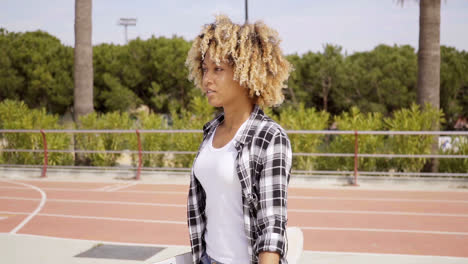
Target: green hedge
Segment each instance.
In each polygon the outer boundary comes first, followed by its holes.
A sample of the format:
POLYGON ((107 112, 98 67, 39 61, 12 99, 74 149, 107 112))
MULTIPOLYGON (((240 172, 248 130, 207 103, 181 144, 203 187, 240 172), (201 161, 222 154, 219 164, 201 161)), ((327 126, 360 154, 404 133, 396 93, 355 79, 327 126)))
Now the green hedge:
MULTIPOLYGON (((210 107, 204 98, 200 97, 195 97, 191 102, 188 110, 183 109, 178 114, 175 109, 172 109, 170 118, 157 114, 152 114, 140 113, 138 116, 139 128, 144 129, 191 129, 200 130, 204 124, 214 117, 214 109, 210 107)), ((202 138, 202 133, 146 133, 142 135, 142 149, 150 151, 197 151, 202 138)), ((143 154, 143 162, 144 166, 153 167, 165 167, 186 168, 191 166, 195 155, 189 154, 143 154)), ((133 158, 136 159, 136 154, 133 158)))
MULTIPOLYGON (((402 109, 394 112, 393 117, 385 119, 386 129, 393 131, 430 131, 433 123, 440 124, 445 121, 443 112, 430 107, 426 106, 425 110, 421 110, 419 106, 414 104, 408 109, 402 109)), ((394 135, 388 138, 387 145, 388 153, 397 154, 431 154, 432 143, 434 136, 428 135, 394 135)), ((428 159, 422 158, 396 158, 388 161, 389 162, 388 167, 397 171, 414 172, 420 171, 428 159)))
MULTIPOLYGON (((358 130, 362 131, 369 130, 381 130, 384 128, 383 124, 382 115, 379 113, 370 113, 366 114, 362 113, 354 106, 349 113, 345 112, 333 119, 338 130, 358 130)), ((323 148, 323 152, 334 153, 354 153, 355 149, 355 135, 351 134, 352 135, 333 135, 323 148)), ((333 170, 352 171, 354 168, 354 157, 323 157, 318 160, 318 169, 323 170, 333 170)), ((377 135, 358 135, 358 147, 360 153, 384 153, 384 147, 385 141, 383 136, 377 135)), ((375 171, 380 169, 378 167, 380 159, 374 158, 359 158, 359 169, 366 171, 375 171)))
MULTIPOLYGON (((323 111, 319 112, 313 108, 305 108, 303 104, 300 104, 297 108, 290 106, 286 107, 280 112, 279 116, 272 116, 272 118, 276 120, 287 130, 322 130, 326 129, 330 117, 329 113, 323 111)), ((325 135, 315 134, 290 134, 289 136, 291 143, 293 153, 316 153, 321 151, 320 148, 323 141, 324 141, 325 135)), ((293 167, 302 170, 312 170, 317 169, 317 157, 296 156, 293 160, 293 167)))
MULTIPOLYGON (((276 115, 270 110, 266 110, 267 114, 277 121, 287 130, 326 130, 332 123, 340 130, 421 131, 430 130, 433 123, 444 123, 443 113, 426 106, 424 111, 418 105, 413 105, 409 108, 396 111, 389 117, 384 117, 379 113, 362 113, 356 107, 338 116, 330 117, 329 113, 305 107, 301 104, 295 107, 287 106, 279 108, 276 115)), ((100 115, 95 113, 82 117, 77 129, 201 129, 204 124, 215 116, 215 109, 208 105, 205 98, 195 97, 190 104, 189 109, 183 109, 178 112, 173 108, 170 116, 155 114, 139 113, 133 116, 127 113, 114 112, 100 115)), ((75 149, 98 150, 138 150, 136 133, 106 134, 77 134, 73 137, 65 133, 47 133, 48 149, 75 149)), ((401 135, 359 135, 359 153, 401 154, 430 154, 433 136, 419 135, 415 136, 401 135)), ((29 110, 23 102, 7 100, 0 103, 0 129, 65 129, 59 122, 59 116, 47 114, 44 109, 29 110)), ((294 153, 354 153, 354 135, 305 135, 289 133, 294 153)), ((202 138, 202 133, 141 133, 142 149, 148 151, 197 151, 202 138)), ((421 170, 427 159, 415 158, 359 158, 359 171, 386 171, 417 172, 421 170)), ((354 159, 350 157, 306 157, 294 156, 293 161, 293 170, 331 170, 352 171, 354 167, 354 159)), ((189 154, 143 154, 143 167, 191 167, 195 155, 189 154)), ((4 133, 1 137, 4 148, 43 150, 42 136, 38 133, 4 133)), ((43 153, 17 153, 1 152, 0 162, 4 164, 43 164, 43 153)), ((91 153, 81 155, 86 164, 97 166, 115 166, 120 154, 91 153)), ((468 169, 468 159, 440 159, 440 172, 460 172, 465 173, 468 169)), ((49 165, 71 165, 75 162, 72 154, 49 153, 49 165)), ((441 154, 468 154, 468 141, 466 136, 454 141, 452 149, 445 151, 440 150, 441 154)), ((137 155, 132 154, 132 164, 136 165, 137 155)))
MULTIPOLYGON (((0 105, 0 128, 5 129, 64 129, 64 126, 58 124, 59 119, 58 115, 53 115, 47 114, 44 108, 30 110, 24 103, 10 100, 4 100, 0 105)), ((42 135, 39 133, 4 133, 1 138, 5 149, 21 149, 44 150, 42 135)), ((43 153, 25 152, 2 152, 0 160, 3 164, 27 164, 32 165, 43 164, 44 157, 43 153)), ((69 134, 55 133, 50 133, 46 135, 48 150, 62 150, 71 148, 71 137, 69 134)), ((73 157, 71 154, 59 153, 48 153, 48 164, 53 165, 69 165, 73 164, 73 157)))
MULTIPOLYGON (((133 148, 137 144, 136 135, 129 133, 103 133, 95 134, 85 133, 75 134, 75 148, 83 150, 104 150, 117 151, 133 148)), ((80 124, 78 125, 78 129, 95 129, 99 130, 104 129, 112 130, 117 129, 122 129, 126 130, 135 128, 135 122, 131 120, 128 113, 113 112, 101 115, 99 115, 94 112, 80 118, 80 124)), ((122 154, 96 153, 86 153, 81 156, 85 159, 85 163, 96 166, 112 166, 116 165, 116 161, 122 154)))

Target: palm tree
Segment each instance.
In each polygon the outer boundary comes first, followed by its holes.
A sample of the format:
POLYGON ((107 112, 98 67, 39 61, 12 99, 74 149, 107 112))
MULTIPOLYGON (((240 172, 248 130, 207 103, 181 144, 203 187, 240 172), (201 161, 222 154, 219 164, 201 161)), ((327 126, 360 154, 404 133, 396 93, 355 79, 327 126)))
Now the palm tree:
MULTIPOLYGON (((437 109, 440 108, 440 25, 440 14, 441 0, 420 0, 420 23, 419 38, 418 61, 417 97, 418 104, 424 107, 428 103, 437 109)), ((431 172, 437 172, 439 165, 438 159, 432 159, 429 164, 431 172)), ((437 155, 438 149, 438 137, 434 137, 434 141, 432 145, 432 153, 437 155)), ((431 129, 436 131, 440 129, 439 123, 433 123, 431 129)))
POLYGON ((420 0, 420 21, 418 59, 417 99, 419 104, 423 106, 427 103, 429 103, 438 110, 440 106, 440 12, 441 0, 420 0))
MULTIPOLYGON (((92 0, 75 0, 75 38, 74 61, 74 119, 76 124, 79 124, 79 117, 86 115, 94 111, 93 102, 93 61, 92 38, 92 0)), ((75 164, 77 165, 86 163, 83 155, 79 153, 75 153, 75 164)), ((79 149, 75 135, 74 139, 75 149, 79 149)))
POLYGON ((79 122, 79 117, 90 113, 94 111, 93 102, 93 62, 92 39, 92 0, 75 0, 75 38, 74 61, 74 116, 75 122, 79 122))
MULTIPOLYGON (((418 104, 424 107, 428 104, 437 109, 440 109, 440 24, 441 0, 419 0, 420 9, 419 26, 418 70, 417 87, 417 100, 418 104)), ((436 172, 438 171, 438 159, 432 159, 431 164, 431 171, 436 172)), ((431 153, 436 154, 438 150, 438 137, 435 137, 431 153)), ((432 124, 432 130, 436 131, 440 129, 439 123, 432 124)), ((403 4, 404 0, 399 0, 399 3, 403 4)))

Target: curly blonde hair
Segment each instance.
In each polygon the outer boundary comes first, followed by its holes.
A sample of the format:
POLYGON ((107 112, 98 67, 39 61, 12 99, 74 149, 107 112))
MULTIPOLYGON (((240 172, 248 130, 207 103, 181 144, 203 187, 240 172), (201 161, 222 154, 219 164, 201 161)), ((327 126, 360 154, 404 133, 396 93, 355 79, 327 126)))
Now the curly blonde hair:
POLYGON ((255 103, 263 107, 277 106, 283 102, 284 98, 282 89, 287 87, 285 83, 292 68, 291 64, 285 59, 279 46, 280 40, 276 31, 268 27, 262 22, 257 22, 253 24, 245 24, 241 25, 233 23, 226 15, 220 15, 216 17, 215 22, 204 26, 199 36, 194 40, 186 61, 189 72, 189 80, 193 81, 197 87, 202 88, 202 79, 203 75, 201 66, 207 52, 209 52, 212 59, 219 65, 221 61, 226 62, 233 66, 234 76, 234 80, 239 81, 240 85, 249 89, 249 96, 254 99, 255 103))

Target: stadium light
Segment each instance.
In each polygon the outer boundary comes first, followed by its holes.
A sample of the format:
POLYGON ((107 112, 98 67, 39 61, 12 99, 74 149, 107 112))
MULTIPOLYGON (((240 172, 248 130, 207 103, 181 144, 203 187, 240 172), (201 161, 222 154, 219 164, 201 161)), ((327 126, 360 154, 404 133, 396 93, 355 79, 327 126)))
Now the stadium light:
POLYGON ((128 40, 127 29, 128 26, 136 26, 137 19, 135 18, 120 18, 119 22, 118 20, 118 25, 124 26, 125 39, 125 43, 128 44, 128 40))

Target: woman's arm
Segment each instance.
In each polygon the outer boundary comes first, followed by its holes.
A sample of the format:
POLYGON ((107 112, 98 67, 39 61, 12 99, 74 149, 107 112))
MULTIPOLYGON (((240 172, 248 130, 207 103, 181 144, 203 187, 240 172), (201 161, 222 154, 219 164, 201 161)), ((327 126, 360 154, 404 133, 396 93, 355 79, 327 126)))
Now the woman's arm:
MULTIPOLYGON (((275 261, 275 257, 281 259, 286 253, 286 247, 287 243, 286 238, 287 210, 287 192, 291 166, 292 158, 292 153, 289 139, 283 131, 278 130, 271 136, 262 158, 263 166, 258 184, 259 200, 257 215, 257 225, 259 236, 256 243, 257 245, 256 252, 259 257, 262 255, 262 259, 275 261)), ((277 262, 264 262, 267 263, 279 263, 277 262)))
POLYGON ((261 252, 259 255, 259 264, 278 264, 280 259, 280 257, 279 253, 273 252, 261 252))

